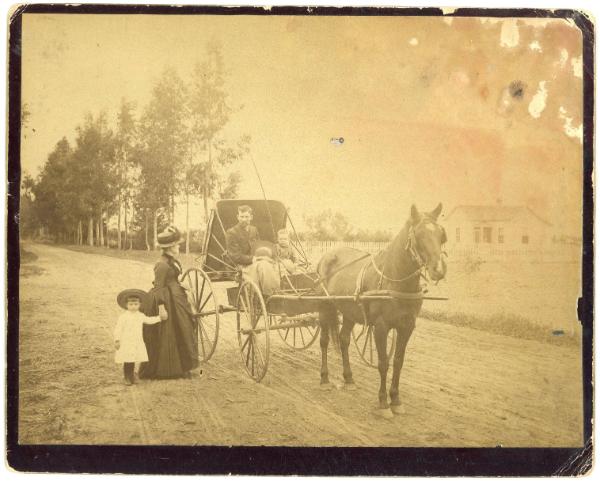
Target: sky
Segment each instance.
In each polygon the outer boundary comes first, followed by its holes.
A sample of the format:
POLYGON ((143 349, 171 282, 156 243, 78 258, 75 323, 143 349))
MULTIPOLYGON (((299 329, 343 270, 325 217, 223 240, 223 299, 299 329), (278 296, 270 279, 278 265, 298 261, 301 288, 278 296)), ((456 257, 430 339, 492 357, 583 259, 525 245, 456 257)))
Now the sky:
MULTIPOLYGON (((302 218, 328 208, 343 213, 357 228, 397 230, 403 225, 414 202, 421 210, 431 210, 441 201, 447 214, 459 204, 484 204, 527 205, 563 232, 577 234, 581 227, 582 144, 581 139, 582 97, 581 32, 567 21, 423 17, 323 17, 96 15, 24 14, 23 23, 22 97, 32 115, 22 141, 22 169, 35 175, 56 143, 65 135, 71 142, 86 113, 104 110, 113 120, 122 97, 136 101, 140 111, 148 101, 152 87, 164 69, 172 66, 186 80, 196 62, 203 60, 208 42, 221 44, 228 76, 227 87, 232 105, 239 107, 223 135, 231 141, 249 133, 252 154, 269 198, 279 199, 288 206, 296 224, 303 225, 302 218), (343 136, 344 144, 330 142, 343 136)), ((239 197, 261 199, 262 193, 249 158, 238 166, 243 178, 239 197)), ((201 206, 193 207, 193 227, 204 224, 201 206)), ((178 209, 175 222, 183 226, 183 209, 178 209)))

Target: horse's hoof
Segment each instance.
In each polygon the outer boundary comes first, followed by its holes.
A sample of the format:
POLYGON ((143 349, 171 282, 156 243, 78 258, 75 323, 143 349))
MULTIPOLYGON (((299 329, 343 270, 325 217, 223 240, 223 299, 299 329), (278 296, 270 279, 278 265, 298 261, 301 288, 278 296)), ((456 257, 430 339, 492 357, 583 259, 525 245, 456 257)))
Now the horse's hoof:
POLYGON ((391 405, 391 409, 393 413, 393 414, 400 415, 406 414, 406 410, 404 406, 405 405, 400 404, 398 405, 391 405))
POLYGON ((355 383, 351 382, 353 383, 345 383, 344 386, 344 390, 351 391, 355 391, 358 389, 355 383))
POLYGON ((374 415, 381 418, 386 419, 393 419, 394 415, 391 409, 389 408, 379 408, 374 410, 374 415))
POLYGON ((332 383, 326 382, 328 383, 321 383, 320 385, 320 389, 323 391, 331 391, 334 387, 332 383))

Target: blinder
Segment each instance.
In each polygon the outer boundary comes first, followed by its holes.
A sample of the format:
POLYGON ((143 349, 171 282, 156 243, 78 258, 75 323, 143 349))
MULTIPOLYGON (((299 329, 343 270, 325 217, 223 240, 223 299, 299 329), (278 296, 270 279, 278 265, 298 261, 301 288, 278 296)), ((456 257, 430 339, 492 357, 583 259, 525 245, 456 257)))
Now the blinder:
POLYGON ((408 236, 407 242, 406 249, 411 255, 419 267, 423 267, 426 263, 425 261, 419 253, 417 249, 417 242, 415 234, 415 228, 412 226, 410 226, 408 236))
MULTIPOLYGON (((418 251, 417 246, 417 242, 415 232, 416 228, 412 225, 409 230, 408 238, 406 248, 420 267, 426 265, 426 260, 422 257, 418 251)), ((446 231, 443 227, 432 220, 422 220, 417 226, 424 222, 430 222, 440 229, 441 229, 441 233, 440 244, 443 245, 447 243, 447 236, 446 231)), ((447 255, 444 251, 442 254, 447 255)))

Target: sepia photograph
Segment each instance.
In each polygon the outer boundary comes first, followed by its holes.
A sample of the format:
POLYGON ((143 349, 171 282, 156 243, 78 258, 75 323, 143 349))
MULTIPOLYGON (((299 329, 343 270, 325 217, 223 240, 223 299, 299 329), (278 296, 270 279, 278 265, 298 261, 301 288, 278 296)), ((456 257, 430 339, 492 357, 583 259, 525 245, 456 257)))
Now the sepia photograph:
MULTIPOLYGON (((16 311, 8 317, 15 341, 12 432, 18 446, 125 446, 351 448, 560 448, 561 456, 591 449, 591 249, 591 178, 593 115, 584 87, 593 81, 593 23, 579 11, 413 12, 370 9, 211 9, 80 6, 24 6, 11 12, 11 60, 12 104, 9 173, 18 185, 13 269, 16 311)), ((589 452, 555 468, 553 474, 586 473, 592 466, 589 452)))

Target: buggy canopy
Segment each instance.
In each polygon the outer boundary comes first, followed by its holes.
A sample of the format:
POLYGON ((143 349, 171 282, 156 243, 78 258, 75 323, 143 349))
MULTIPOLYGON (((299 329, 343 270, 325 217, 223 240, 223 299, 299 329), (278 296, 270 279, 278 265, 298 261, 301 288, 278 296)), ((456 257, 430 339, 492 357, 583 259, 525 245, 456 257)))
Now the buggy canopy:
POLYGON ((260 239, 275 243, 277 231, 286 227, 288 218, 286 208, 280 201, 272 200, 245 200, 236 199, 218 201, 210 216, 205 237, 203 249, 203 267, 207 272, 222 273, 222 277, 229 277, 231 271, 235 271, 235 267, 226 254, 226 248, 225 231, 237 224, 237 210, 239 205, 249 205, 253 211, 253 219, 252 223, 258 230, 260 239))

